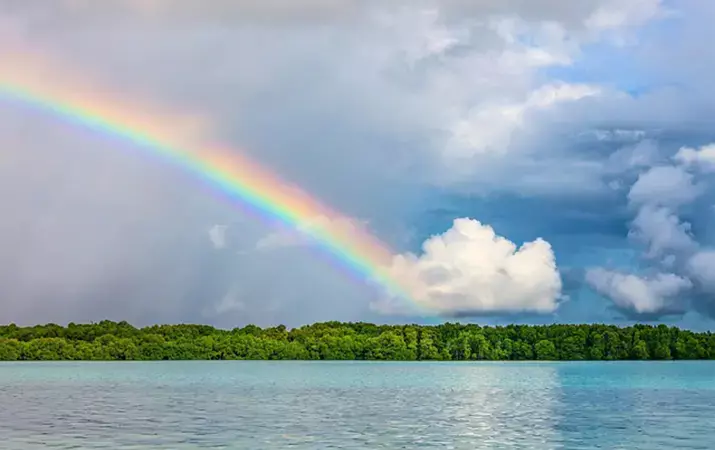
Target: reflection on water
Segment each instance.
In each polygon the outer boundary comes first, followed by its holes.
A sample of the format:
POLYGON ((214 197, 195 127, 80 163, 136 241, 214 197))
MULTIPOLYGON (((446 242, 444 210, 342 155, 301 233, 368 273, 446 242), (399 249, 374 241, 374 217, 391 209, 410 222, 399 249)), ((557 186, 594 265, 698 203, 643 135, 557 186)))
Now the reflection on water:
POLYGON ((562 448, 711 448, 702 445, 715 441, 710 421, 715 412, 715 363, 448 363, 284 362, 159 362, 153 363, 0 363, 0 436, 7 440, 0 447, 10 449, 59 448, 223 448, 260 449, 281 448, 423 448, 486 449, 517 448, 541 449, 562 448))
POLYGON ((448 386, 450 390, 434 397, 435 405, 449 405, 429 420, 440 420, 449 429, 447 443, 455 444, 462 443, 465 449, 478 443, 479 448, 542 448, 545 443, 559 441, 558 434, 554 425, 554 402, 559 400, 559 387, 555 367, 548 365, 534 365, 527 369, 525 364, 480 363, 482 364, 453 365, 448 372, 438 365, 433 366, 434 372, 431 377, 437 385, 448 386))

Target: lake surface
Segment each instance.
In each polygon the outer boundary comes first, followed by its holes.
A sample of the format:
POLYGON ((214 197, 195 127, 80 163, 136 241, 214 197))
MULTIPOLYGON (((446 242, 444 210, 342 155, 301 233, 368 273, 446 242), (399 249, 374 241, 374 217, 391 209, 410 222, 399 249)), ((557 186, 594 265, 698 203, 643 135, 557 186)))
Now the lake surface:
POLYGON ((410 449, 414 448, 483 449, 519 448, 528 449, 712 449, 715 444, 715 362, 411 363, 330 362, 234 362, 0 363, 0 447, 7 450, 51 448, 112 449, 315 449, 326 448, 363 449, 410 449))

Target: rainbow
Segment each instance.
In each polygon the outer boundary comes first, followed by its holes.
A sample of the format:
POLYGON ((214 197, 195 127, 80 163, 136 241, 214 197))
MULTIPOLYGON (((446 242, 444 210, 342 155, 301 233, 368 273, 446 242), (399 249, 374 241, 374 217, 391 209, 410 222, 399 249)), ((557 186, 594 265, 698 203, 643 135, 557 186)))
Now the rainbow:
POLYGON ((295 186, 284 181, 238 151, 220 146, 205 145, 206 125, 199 120, 167 114, 147 105, 129 105, 124 97, 117 96, 106 90, 94 88, 86 79, 79 83, 76 75, 69 76, 48 65, 46 60, 29 59, 27 55, 21 54, 5 60, 11 63, 0 63, 0 101, 18 103, 104 135, 116 137, 188 173, 219 193, 250 207, 268 219, 276 220, 309 236, 324 253, 364 280, 379 285, 390 295, 409 300, 408 292, 391 278, 388 270, 393 254, 388 247, 361 227, 335 225, 351 223, 346 217, 330 209, 295 186), (315 222, 316 218, 322 218, 324 225, 315 222), (49 73, 53 75, 46 78, 41 75, 49 73))

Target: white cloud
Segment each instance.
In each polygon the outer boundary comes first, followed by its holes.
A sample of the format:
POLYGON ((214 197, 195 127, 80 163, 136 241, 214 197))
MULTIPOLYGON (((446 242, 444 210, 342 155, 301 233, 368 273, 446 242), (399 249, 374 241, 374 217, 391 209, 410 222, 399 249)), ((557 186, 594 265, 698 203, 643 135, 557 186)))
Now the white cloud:
POLYGON ((687 167, 696 167, 701 168, 706 171, 715 171, 715 144, 708 144, 697 149, 689 147, 681 147, 674 157, 675 161, 687 167))
POLYGON ((585 22, 586 26, 591 29, 597 31, 608 31, 621 28, 640 25, 650 20, 662 12, 662 4, 660 0, 634 0, 625 2, 618 0, 605 0, 598 7, 588 18, 585 22))
POLYGON ((631 226, 630 237, 643 243, 649 248, 646 254, 647 258, 659 258, 671 252, 681 253, 695 250, 698 246, 691 233, 691 225, 687 223, 682 223, 677 215, 667 208, 644 205, 639 211, 631 226))
POLYGON ((692 202, 703 192, 703 188, 695 183, 694 176, 680 167, 670 166, 658 166, 650 169, 640 175, 628 194, 628 199, 633 206, 640 206, 647 204, 674 208, 692 202))
POLYGON ((227 225, 222 225, 216 224, 209 228, 208 232, 209 238, 215 249, 221 249, 226 247, 226 231, 228 227, 227 225))
MULTIPOLYGON (((468 173, 464 158, 513 151, 518 142, 515 135, 543 125, 537 122, 551 119, 550 114, 559 104, 566 104, 603 94, 603 89, 597 85, 574 84, 553 80, 547 83, 537 81, 539 72, 545 68, 568 65, 579 55, 581 45, 599 39, 601 34, 613 36, 615 31, 622 31, 642 24, 658 15, 660 8, 660 0, 636 0, 625 2, 606 1, 581 2, 571 10, 560 9, 561 5, 547 1, 504 5, 505 9, 510 6, 521 14, 496 13, 487 20, 488 26, 480 33, 487 35, 486 30, 494 32, 498 37, 490 47, 465 53, 462 59, 445 60, 444 64, 452 63, 450 75, 438 71, 440 86, 451 83, 455 94, 442 95, 438 110, 454 111, 444 126, 450 136, 443 152, 450 169, 460 166, 456 174, 468 173)), ((483 2, 483 10, 499 9, 495 2, 483 2)), ((491 164, 483 159, 478 159, 476 164, 491 164)), ((476 37, 472 31, 472 41, 463 45, 472 45, 476 37)), ((443 87, 439 93, 445 94, 443 87)))
POLYGON ((524 120, 527 114, 534 111, 545 110, 559 103, 579 100, 583 98, 599 94, 600 90, 596 86, 561 83, 543 86, 532 92, 524 102, 498 105, 482 104, 468 112, 467 116, 452 126, 453 139, 449 147, 458 156, 472 156, 476 154, 487 152, 503 153, 508 150, 512 134, 524 125, 524 120))
MULTIPOLYGON (((519 248, 512 242, 495 234, 491 227, 473 219, 463 218, 454 220, 453 226, 443 234, 434 236, 423 243, 420 256, 408 253, 395 256, 389 270, 390 276, 410 293, 413 301, 422 308, 442 314, 501 312, 552 312, 557 308, 562 286, 551 245, 541 239, 526 243, 519 248)), ((395 312, 409 309, 410 305, 398 304, 396 299, 387 299, 374 305, 376 309, 385 312, 395 312)))
POLYGON ((639 314, 651 314, 678 309, 678 296, 692 287, 692 283, 687 279, 671 273, 659 273, 651 277, 644 277, 612 271, 601 268, 595 268, 587 271, 586 280, 597 292, 611 299, 619 308, 639 314))

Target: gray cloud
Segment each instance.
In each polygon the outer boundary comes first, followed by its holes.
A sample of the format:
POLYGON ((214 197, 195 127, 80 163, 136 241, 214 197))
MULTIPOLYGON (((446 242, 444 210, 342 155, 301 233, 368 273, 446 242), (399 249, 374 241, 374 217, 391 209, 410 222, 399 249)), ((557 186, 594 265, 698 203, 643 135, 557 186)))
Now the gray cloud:
MULTIPOLYGON (((607 171, 613 173, 618 174, 635 169, 647 168, 653 166, 661 159, 660 152, 657 141, 647 138, 642 130, 635 130, 630 134, 636 138, 636 143, 631 145, 627 145, 610 154, 607 159, 606 166, 607 171)), ((620 136, 624 134, 621 130, 597 132, 598 139, 608 139, 611 135, 620 136)))
POLYGON ((646 245, 647 249, 646 256, 651 259, 661 257, 665 254, 670 255, 674 252, 679 254, 692 252, 699 246, 693 239, 690 223, 682 223, 677 215, 667 208, 654 206, 649 204, 640 209, 636 217, 632 222, 629 236, 646 245))
POLYGON ((657 206, 675 207, 692 202, 702 193, 702 188, 695 183, 694 176, 680 167, 674 166, 661 166, 652 168, 640 175, 628 194, 629 201, 635 206, 640 206, 644 204, 651 204, 657 206))
POLYGON ((715 250, 706 250, 695 254, 694 254, 688 262, 688 271, 700 284, 705 291, 709 293, 715 293, 715 250))
POLYGON ((658 273, 652 276, 639 276, 611 271, 600 268, 596 268, 586 272, 586 281, 600 293, 612 299, 616 306, 630 315, 637 317, 658 317, 670 314, 681 314, 685 311, 684 306, 678 297, 692 287, 692 283, 688 279, 669 273, 658 273))
POLYGON ((371 1, 341 0, 303 0, 299 3, 286 0, 218 0, 208 3, 191 0, 106 0, 100 4, 91 0, 41 0, 30 4, 17 0, 7 0, 6 7, 11 10, 40 15, 59 14, 64 20, 74 16, 80 20, 130 18, 148 18, 173 23, 182 20, 196 22, 204 19, 215 20, 227 19, 254 22, 263 19, 272 21, 286 19, 309 23, 316 20, 347 16, 361 10, 379 7, 386 11, 410 7, 439 7, 445 16, 461 18, 472 17, 513 16, 526 23, 549 21, 562 24, 571 29, 610 25, 601 19, 611 11, 610 26, 617 26, 628 20, 636 23, 653 12, 659 2, 652 0, 629 1, 626 7, 617 8, 608 0, 586 0, 572 4, 565 4, 557 0, 506 0, 502 1, 486 0, 473 1, 463 0, 443 0, 438 5, 429 1, 408 2, 399 1, 390 6, 371 1))
POLYGON ((644 274, 598 268, 591 269, 586 276, 586 282, 599 293, 611 299, 616 307, 629 316, 654 319, 673 314, 683 314, 692 308, 711 315, 715 312, 711 305, 710 296, 713 285, 712 271, 709 267, 712 257, 708 244, 695 234, 691 223, 682 219, 679 215, 683 210, 691 209, 691 219, 701 223, 707 217, 697 213, 701 208, 697 203, 702 196, 707 205, 712 205, 714 187, 708 178, 699 176, 695 171, 701 164, 707 166, 709 144, 698 150, 680 147, 672 159, 672 164, 649 168, 640 174, 631 187, 628 196, 631 208, 638 212, 630 225, 629 238, 645 247, 642 256, 647 260, 644 274))
POLYGON ((350 0, 304 0, 299 3, 282 0, 272 0, 258 1, 251 0, 199 2, 194 0, 108 0, 100 3, 89 0, 41 0, 31 4, 15 0, 9 0, 5 2, 8 11, 21 13, 44 23, 53 23, 55 27, 65 27, 79 23, 84 26, 95 27, 123 24, 140 21, 167 26, 183 26, 202 23, 211 25, 245 23, 277 23, 283 25, 293 23, 312 23, 349 17, 359 11, 361 2, 350 0))
MULTIPOLYGON (((483 193, 502 190, 525 195, 600 198, 613 194, 607 176, 622 177, 613 167, 627 163, 633 171, 662 162, 657 156, 669 150, 653 131, 662 128, 679 131, 699 128, 711 95, 707 77, 687 64, 671 64, 680 44, 652 40, 638 59, 653 72, 671 63, 670 78, 692 82, 693 92, 664 87, 636 98, 597 83, 566 83, 543 73, 579 61, 592 43, 632 48, 637 27, 658 16, 658 1, 460 1, 399 3, 310 0, 306 2, 256 1, 48 1, 7 1, 0 6, 0 51, 29 49, 50 55, 120 95, 165 105, 169 110, 197 112, 211 123, 215 138, 239 148, 351 216, 369 218, 374 230, 400 248, 407 215, 424 207, 423 193, 437 185, 448 192, 483 193), (589 153, 563 136, 596 130, 597 143, 635 146, 605 163, 612 150, 589 153)), ((12 219, 2 224, 2 235, 6 320, 36 321, 99 318, 106 315, 146 321, 205 320, 224 324, 369 317, 367 308, 373 292, 353 288, 328 262, 316 260, 314 249, 298 248, 252 254, 256 242, 277 230, 216 199, 179 174, 117 150, 114 144, 11 107, 3 108, 0 169, 1 199, 12 219), (221 249, 213 248, 206 229, 231 223, 219 240, 221 249)), ((664 256, 674 240, 682 243, 683 221, 664 214, 645 216, 635 226, 641 243, 664 256)), ((695 189, 683 175, 667 192, 660 191, 668 174, 657 168, 636 182, 634 202, 646 203, 659 192, 672 200, 665 206, 692 201, 695 189), (670 198, 682 186, 685 197, 670 198)), ((701 67, 714 61, 706 50, 697 59, 701 67)), ((625 188, 633 183, 624 176, 618 180, 625 188)))

